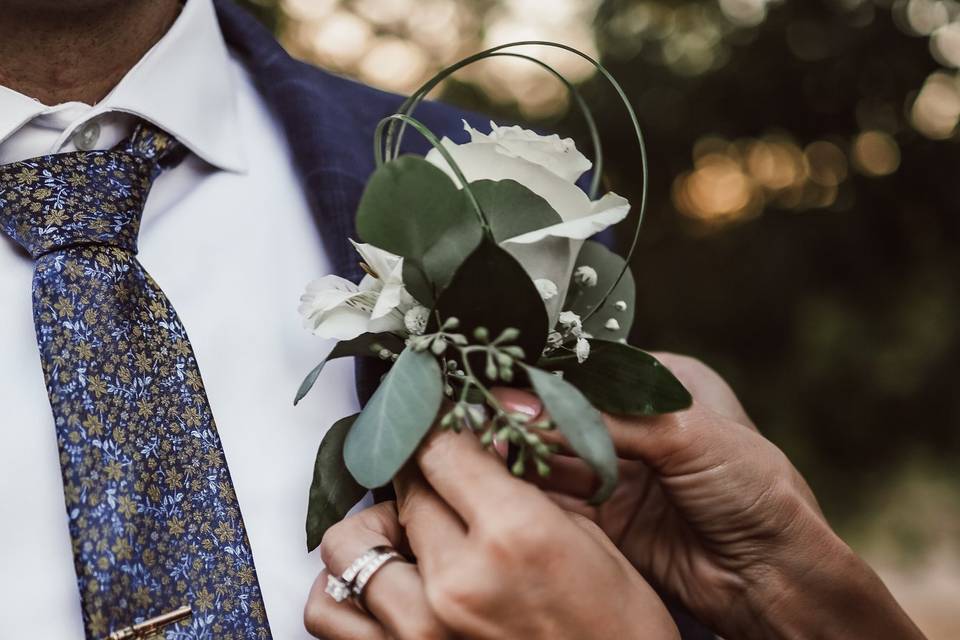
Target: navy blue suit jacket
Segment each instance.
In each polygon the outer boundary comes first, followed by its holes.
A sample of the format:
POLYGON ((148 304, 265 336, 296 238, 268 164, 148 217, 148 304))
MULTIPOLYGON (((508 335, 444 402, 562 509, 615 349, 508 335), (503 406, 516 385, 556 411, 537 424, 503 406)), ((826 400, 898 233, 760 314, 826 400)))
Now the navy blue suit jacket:
MULTIPOLYGON (((289 57, 268 30, 230 0, 215 0, 221 28, 228 45, 240 55, 263 97, 284 128, 296 166, 326 249, 336 270, 342 276, 357 282, 363 275, 348 237, 355 237, 354 216, 364 186, 374 167, 372 138, 376 125, 382 118, 395 112, 402 102, 401 98, 328 73, 289 57)), ((476 126, 483 124, 482 118, 439 103, 423 103, 415 115, 434 132, 441 135, 462 136, 462 120, 466 119, 476 126)), ((674 616, 685 640, 700 640, 714 637, 678 608, 674 607, 674 616)), ((358 391, 362 401, 368 399, 379 379, 380 371, 359 368, 358 391)), ((405 151, 424 153, 429 145, 412 132, 405 139, 405 151)))

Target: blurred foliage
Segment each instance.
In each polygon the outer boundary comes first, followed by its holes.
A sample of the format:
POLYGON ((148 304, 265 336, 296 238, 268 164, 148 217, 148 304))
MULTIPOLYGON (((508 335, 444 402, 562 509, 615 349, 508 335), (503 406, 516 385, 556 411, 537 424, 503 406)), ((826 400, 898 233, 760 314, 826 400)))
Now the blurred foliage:
MULTIPOLYGON (((916 24, 918 0, 894 3, 863 0, 673 0, 604 0, 596 6, 596 48, 640 112, 651 153, 651 202, 648 221, 633 263, 640 296, 634 344, 696 355, 727 377, 762 430, 782 447, 808 477, 832 518, 856 515, 917 458, 944 467, 957 483, 955 465, 960 449, 960 312, 960 197, 956 176, 960 151, 952 132, 950 95, 931 106, 941 120, 921 127, 916 102, 930 82, 955 82, 927 38, 902 26, 907 10, 916 24), (775 186, 763 173, 772 152, 804 175, 775 186), (818 179, 818 157, 830 158, 833 173, 818 179)), ((604 135, 609 185, 635 202, 639 195, 638 157, 625 116, 608 87, 594 77, 582 85, 604 135)), ((521 118, 520 106, 492 99, 481 87, 464 82, 450 82, 443 97, 468 108, 489 111, 505 120, 521 118)), ((587 141, 581 121, 572 113, 534 124, 557 128, 587 141)), ((259 0, 255 8, 274 28, 282 24, 277 4, 259 0)), ((949 20, 957 18, 957 3, 926 2, 926 7, 949 20)))

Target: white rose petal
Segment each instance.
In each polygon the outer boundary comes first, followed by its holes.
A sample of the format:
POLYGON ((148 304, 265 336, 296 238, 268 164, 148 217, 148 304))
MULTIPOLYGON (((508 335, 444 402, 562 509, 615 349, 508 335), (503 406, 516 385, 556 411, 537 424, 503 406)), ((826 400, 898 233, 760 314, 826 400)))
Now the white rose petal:
MULTIPOLYGON (((624 219, 629 213, 629 202, 615 194, 609 194, 594 202, 574 183, 591 165, 570 140, 561 139, 557 136, 545 136, 517 127, 500 127, 491 122, 492 131, 487 135, 464 124, 472 141, 459 145, 444 137, 441 143, 468 180, 516 181, 546 201, 560 217, 559 223, 506 240, 500 243, 522 266, 531 279, 548 279, 557 285, 557 294, 544 301, 551 327, 555 324, 566 298, 576 259, 586 238, 624 219)), ((459 188, 460 184, 442 154, 433 148, 425 159, 444 171, 459 188)))
POLYGON ((550 300, 558 295, 558 287, 554 282, 548 279, 541 279, 543 278, 534 280, 534 283, 541 297, 545 301, 550 300))
POLYGON ((576 240, 584 240, 625 219, 630 211, 630 203, 624 198, 612 192, 605 195, 599 200, 591 204, 589 214, 578 218, 566 221, 516 236, 505 241, 509 243, 526 244, 539 241, 549 236, 568 238, 576 240))
MULTIPOLYGON (((444 137, 441 142, 470 183, 479 180, 514 180, 546 200, 563 220, 571 220, 591 214, 591 203, 587 195, 572 182, 565 180, 542 166, 519 157, 508 156, 500 152, 496 143, 477 142, 459 145, 444 137)), ((424 158, 447 173, 455 183, 459 185, 454 173, 438 150, 432 149, 424 158)))
POLYGON ((574 183, 587 171, 592 167, 592 163, 577 149, 571 138, 562 139, 557 135, 544 136, 530 130, 517 126, 498 126, 495 122, 490 122, 491 134, 485 134, 471 127, 464 121, 465 130, 470 134, 472 142, 494 143, 498 145, 498 151, 502 154, 523 159, 541 166, 570 183, 574 183))
POLYGON ((588 287, 593 287, 597 285, 598 281, 598 275, 595 269, 587 265, 582 265, 576 269, 574 275, 577 282, 588 287))

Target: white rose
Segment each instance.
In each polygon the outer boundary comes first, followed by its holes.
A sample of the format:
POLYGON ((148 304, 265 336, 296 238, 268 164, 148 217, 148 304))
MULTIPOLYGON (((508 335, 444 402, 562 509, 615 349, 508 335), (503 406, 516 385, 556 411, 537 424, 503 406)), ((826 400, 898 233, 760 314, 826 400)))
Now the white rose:
POLYGON ((364 333, 405 332, 404 313, 415 305, 415 301, 406 291, 402 281, 402 258, 368 244, 361 244, 352 241, 367 268, 368 273, 358 285, 338 276, 332 275, 325 276, 309 284, 298 309, 304 320, 305 327, 319 337, 341 340, 349 340, 364 333))
MULTIPOLYGON (((506 240, 503 245, 521 264, 533 280, 548 280, 559 285, 558 294, 545 301, 551 328, 555 324, 565 301, 567 290, 577 256, 585 239, 624 219, 630 211, 629 201, 611 192, 593 203, 575 183, 592 165, 576 148, 572 140, 538 134, 518 127, 499 127, 493 122, 491 134, 484 134, 463 123, 471 138, 470 142, 458 145, 446 138, 441 141, 469 182, 486 179, 495 181, 512 179, 546 200, 560 216, 562 222, 506 240)), ((439 151, 433 149, 426 156, 427 160, 444 171, 457 183, 455 175, 439 151)))

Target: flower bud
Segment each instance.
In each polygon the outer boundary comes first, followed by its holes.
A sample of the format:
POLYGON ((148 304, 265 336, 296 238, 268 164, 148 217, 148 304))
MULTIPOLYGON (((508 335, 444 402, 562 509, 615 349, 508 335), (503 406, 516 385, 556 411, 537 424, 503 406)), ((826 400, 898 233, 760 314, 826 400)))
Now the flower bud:
POLYGON ((586 265, 584 265, 577 268, 574 273, 574 278, 577 283, 587 287, 593 287, 597 285, 598 281, 598 275, 595 269, 586 265))

